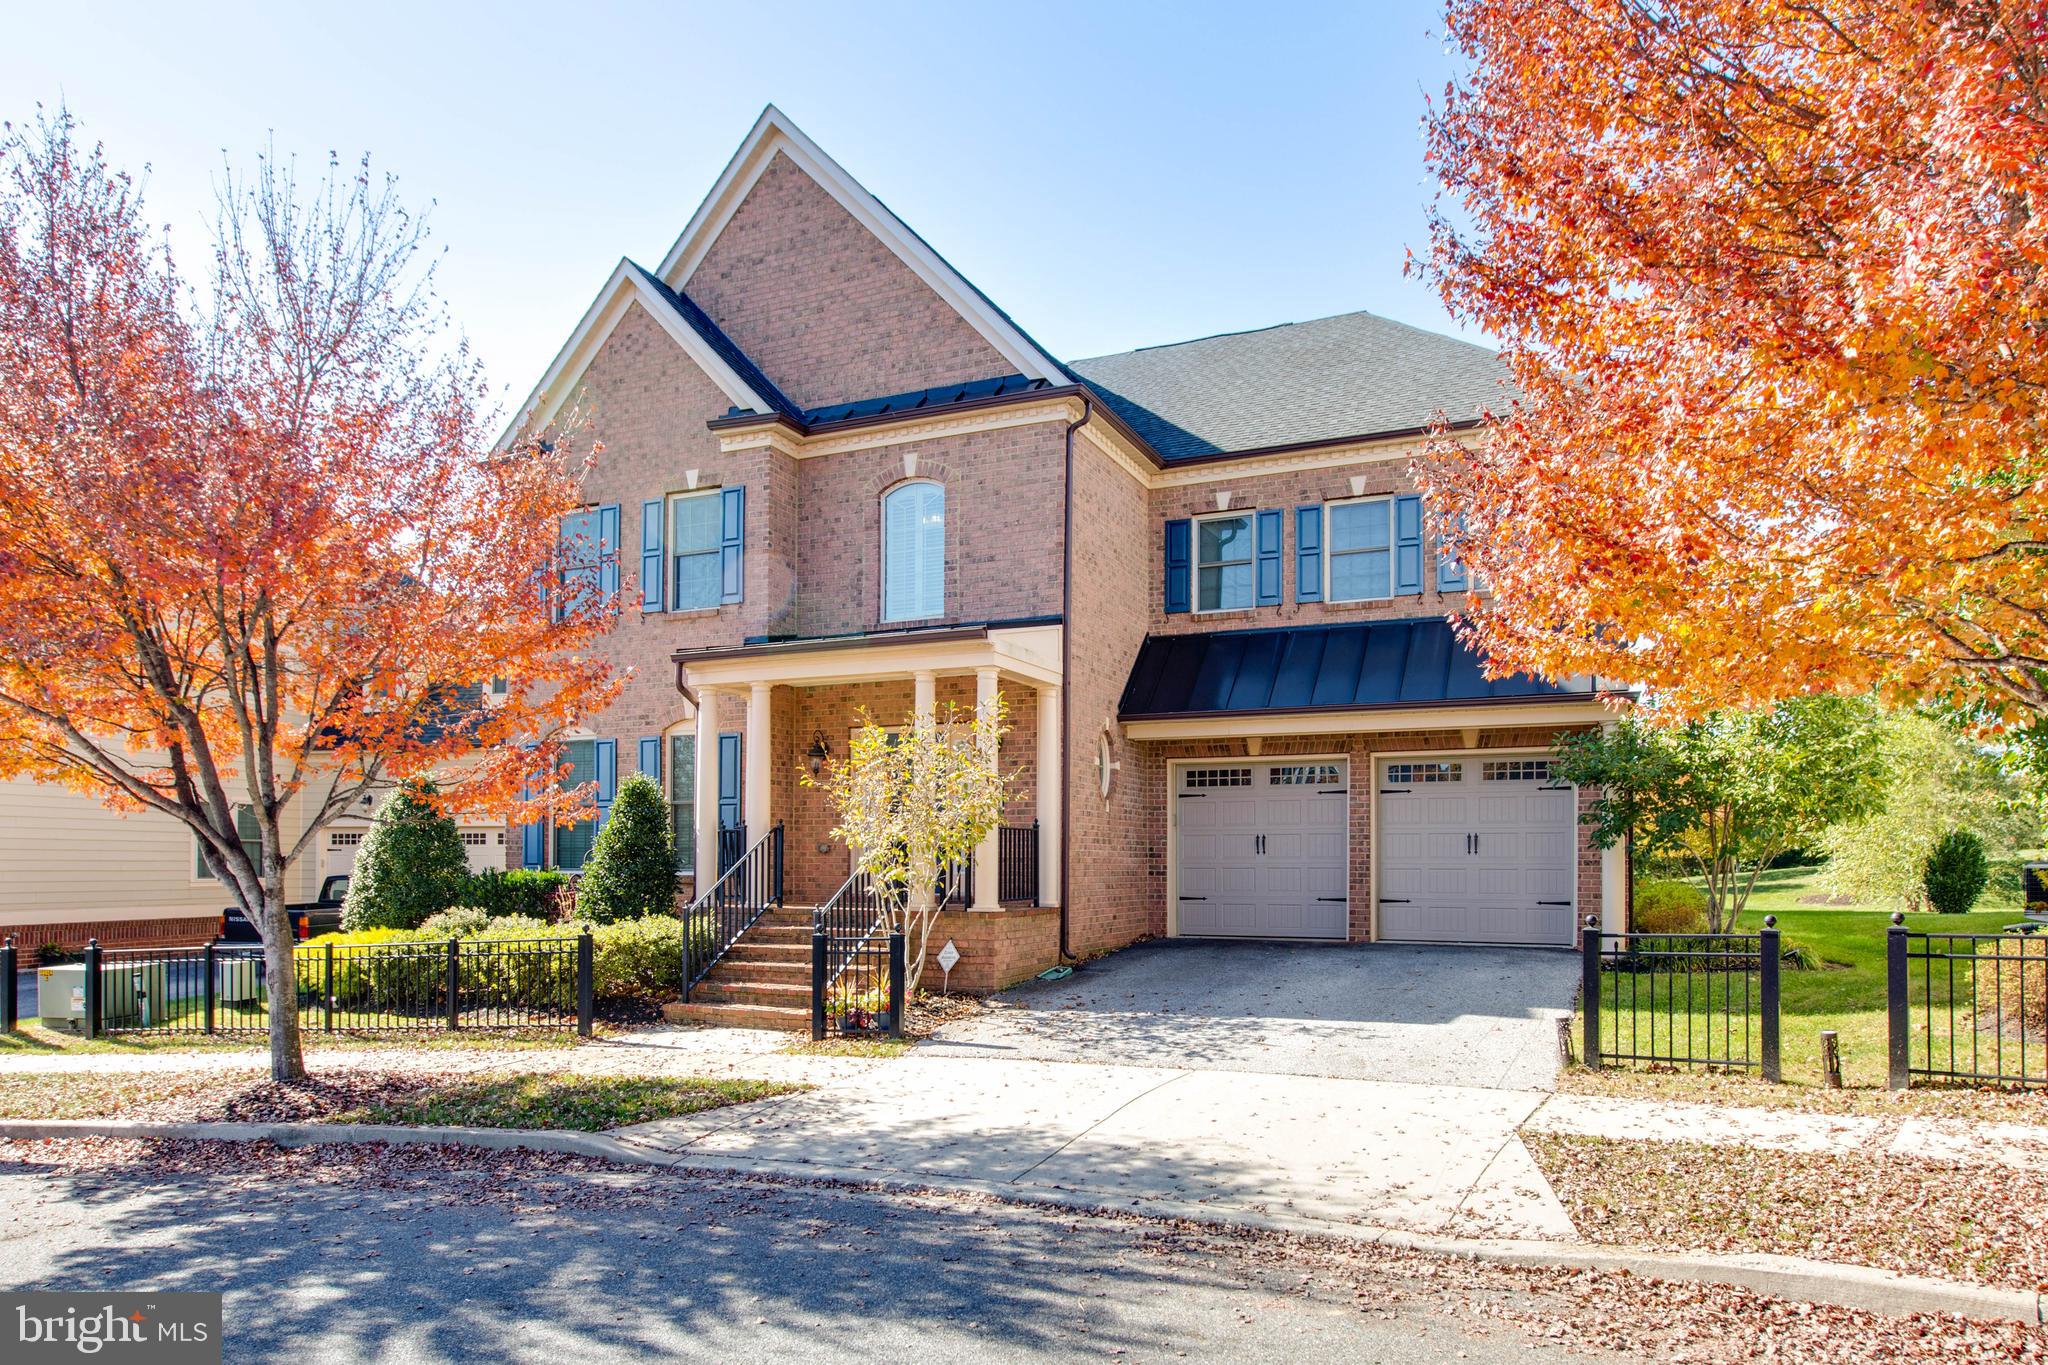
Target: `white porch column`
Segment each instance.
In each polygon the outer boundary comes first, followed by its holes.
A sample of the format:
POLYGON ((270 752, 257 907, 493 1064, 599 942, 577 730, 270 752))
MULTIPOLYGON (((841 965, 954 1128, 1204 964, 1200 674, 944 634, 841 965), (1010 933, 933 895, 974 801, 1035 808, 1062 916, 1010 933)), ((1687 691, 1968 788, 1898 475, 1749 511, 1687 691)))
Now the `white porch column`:
POLYGON ((694 815, 696 848, 694 857, 695 893, 702 895, 717 878, 718 824, 718 698, 716 692, 708 688, 698 688, 696 726, 694 815))
MULTIPOLYGON (((999 890, 999 833, 992 828, 975 851, 971 909, 978 911, 995 911, 1000 909, 999 890)), ((992 715, 997 704, 999 683, 998 670, 991 666, 976 669, 976 718, 992 715)), ((999 755, 994 744, 984 744, 984 757, 992 764, 999 762, 999 755)))
MULTIPOLYGON (((1601 851, 1601 884, 1599 912, 1602 932, 1616 934, 1625 932, 1628 901, 1628 863, 1625 845, 1619 842, 1601 851)), ((1610 736, 1618 727, 1615 721, 1605 721, 1601 728, 1610 736)), ((1584 838, 1585 827, 1581 824, 1576 832, 1575 838, 1584 838)), ((1586 915, 1582 908, 1577 914, 1582 925, 1586 915)), ((1574 862, 1576 868, 1576 848, 1574 862)), ((1578 926, 1574 926, 1576 936, 1578 926)))
POLYGON ((934 720, 936 701, 935 694, 936 674, 928 669, 914 672, 914 692, 913 725, 924 725, 934 720))
POLYGON ((1060 891, 1062 775, 1060 771, 1060 688, 1041 685, 1037 690, 1036 770, 1036 806, 1038 829, 1038 904, 1057 905, 1060 891))
POLYGON ((772 684, 756 681, 751 687, 746 727, 745 768, 743 782, 744 818, 749 844, 765 836, 772 827, 772 739, 771 716, 772 684))

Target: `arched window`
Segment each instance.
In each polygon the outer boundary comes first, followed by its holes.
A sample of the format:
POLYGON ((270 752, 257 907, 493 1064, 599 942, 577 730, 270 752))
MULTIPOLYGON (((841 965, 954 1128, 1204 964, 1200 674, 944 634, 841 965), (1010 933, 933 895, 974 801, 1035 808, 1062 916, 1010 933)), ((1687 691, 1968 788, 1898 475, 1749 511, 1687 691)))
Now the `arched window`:
POLYGON ((944 615, 945 529, 945 497, 943 487, 933 481, 914 481, 894 488, 883 497, 883 620, 889 622, 938 617, 944 615))

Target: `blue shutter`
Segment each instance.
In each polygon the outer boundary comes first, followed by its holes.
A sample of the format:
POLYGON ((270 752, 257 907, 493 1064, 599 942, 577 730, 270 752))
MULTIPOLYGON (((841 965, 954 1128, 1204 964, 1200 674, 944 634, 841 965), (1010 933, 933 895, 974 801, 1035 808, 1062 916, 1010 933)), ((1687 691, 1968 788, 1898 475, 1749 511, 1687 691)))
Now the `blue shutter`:
POLYGON ((656 782, 660 783, 661 757, 661 739, 657 736, 639 738, 638 743, 638 755, 637 770, 656 782))
POLYGON ((1403 495, 1395 499, 1394 591, 1396 595, 1422 592, 1423 567, 1422 548, 1423 540, 1421 502, 1419 495, 1403 495))
MULTIPOLYGON (((1444 544, 1440 533, 1438 538, 1437 587, 1438 592, 1465 591, 1470 587, 1466 569, 1461 560, 1444 544)), ((1461 512, 1455 519, 1458 532, 1462 535, 1464 528, 1464 518, 1461 512)))
POLYGON ((1320 602, 1322 598, 1322 568, 1321 537, 1323 522, 1323 509, 1320 504, 1299 506, 1296 510, 1296 586, 1295 601, 1300 602, 1320 602))
MULTIPOLYGON (((522 825, 521 830, 522 866, 526 868, 541 868, 545 860, 545 826, 543 821, 535 820, 522 825)), ((522 798, 530 800, 533 795, 533 784, 530 779, 522 785, 522 798)))
POLYGON ((593 745, 597 787, 596 802, 598 808, 597 825, 600 830, 608 819, 616 794, 617 777, 616 768, 616 741, 609 739, 595 740, 593 745))
POLYGON ((718 823, 721 828, 737 828, 741 823, 741 734, 737 732, 726 732, 718 735, 718 823))
POLYGON ((745 516, 743 486, 725 487, 721 492, 721 547, 720 560, 721 582, 721 604, 739 603, 743 600, 744 584, 743 557, 745 516))
POLYGON ((1256 513, 1256 545, 1255 578, 1256 604, 1260 606, 1278 605, 1282 600, 1283 512, 1279 509, 1262 509, 1256 513))
POLYGON ((621 512, 619 505, 612 504, 599 507, 597 534, 599 542, 596 552, 600 555, 599 588, 607 605, 615 603, 620 588, 621 512))
POLYGON ((1164 611, 1169 614, 1189 612, 1191 603, 1191 521, 1184 518, 1165 522, 1164 611))
POLYGON ((642 591, 642 611, 657 612, 664 610, 664 539, 665 499, 651 499, 643 502, 640 571, 642 591))

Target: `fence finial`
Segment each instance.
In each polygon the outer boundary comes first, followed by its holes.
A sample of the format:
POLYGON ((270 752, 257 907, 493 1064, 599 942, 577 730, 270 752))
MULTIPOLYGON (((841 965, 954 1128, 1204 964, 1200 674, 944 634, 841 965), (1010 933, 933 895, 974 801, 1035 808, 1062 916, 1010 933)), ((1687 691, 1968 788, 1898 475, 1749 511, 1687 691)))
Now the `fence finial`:
POLYGON ((1775 929, 1777 922, 1774 914, 1767 914, 1764 920, 1764 927, 1767 929, 1775 929))
POLYGON ((1893 926, 1903 926, 1904 922, 1904 916, 1903 912, 1895 911, 1891 913, 1890 922, 1893 926))

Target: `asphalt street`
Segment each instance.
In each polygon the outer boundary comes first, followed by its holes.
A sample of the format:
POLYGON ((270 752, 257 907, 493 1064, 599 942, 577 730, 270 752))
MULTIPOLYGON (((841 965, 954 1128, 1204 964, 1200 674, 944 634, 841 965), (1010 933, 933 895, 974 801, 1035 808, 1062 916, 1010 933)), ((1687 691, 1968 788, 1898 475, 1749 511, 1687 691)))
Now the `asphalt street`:
POLYGON ((1240 1253, 1156 1224, 1060 1215, 996 1205, 637 1172, 505 1156, 467 1160, 428 1153, 351 1158, 321 1148, 245 1161, 202 1146, 184 1164, 139 1146, 107 1165, 51 1169, 48 1144, 0 1147, 0 1198, 13 1213, 0 1234, 0 1285, 10 1289, 125 1288, 223 1291, 228 1362, 610 1361, 713 1358, 736 1362, 847 1357, 918 1360, 1231 1360, 1235 1365, 1565 1359, 1530 1328, 1472 1311, 1484 1294, 1511 1301, 1515 1290, 1470 1290, 1447 1309, 1444 1280, 1320 1272, 1282 1254, 1240 1253))

